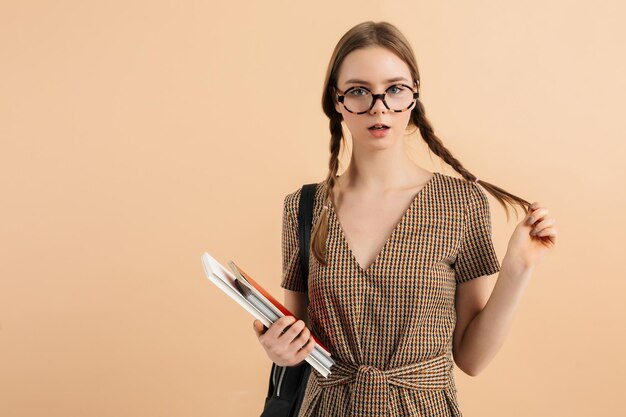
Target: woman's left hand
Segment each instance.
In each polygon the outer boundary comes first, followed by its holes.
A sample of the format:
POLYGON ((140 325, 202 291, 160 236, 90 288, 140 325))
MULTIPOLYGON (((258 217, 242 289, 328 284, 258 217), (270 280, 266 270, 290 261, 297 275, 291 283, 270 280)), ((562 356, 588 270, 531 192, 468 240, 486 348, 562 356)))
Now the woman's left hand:
POLYGON ((540 262, 548 251, 552 249, 556 245, 557 235, 557 231, 555 227, 556 220, 552 217, 548 215, 548 209, 537 202, 531 204, 528 212, 524 218, 516 227, 508 244, 507 251, 507 255, 510 255, 513 261, 520 262, 520 266, 524 268, 532 268, 540 262))

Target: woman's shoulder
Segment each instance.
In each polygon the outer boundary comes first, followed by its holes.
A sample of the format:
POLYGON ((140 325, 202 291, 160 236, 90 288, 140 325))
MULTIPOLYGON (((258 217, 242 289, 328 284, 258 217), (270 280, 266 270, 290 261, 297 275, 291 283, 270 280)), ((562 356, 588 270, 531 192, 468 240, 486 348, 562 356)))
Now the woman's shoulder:
MULTIPOLYGON (((297 212, 302 191, 304 184, 292 190, 287 193, 284 198, 284 203, 285 209, 291 212, 297 212)), ((316 183, 316 190, 315 199, 317 203, 322 200, 324 196, 325 186, 325 181, 321 181, 316 183)))
POLYGON ((436 187, 440 194, 440 197, 459 204, 465 208, 477 202, 481 202, 486 199, 486 195, 481 186, 475 182, 467 180, 464 178, 450 175, 438 172, 439 185, 436 187))
POLYGON ((300 198, 301 192, 301 186, 298 189, 290 191, 285 195, 284 200, 284 207, 285 211, 293 213, 297 210, 298 204, 300 198))
POLYGON ((464 178, 446 174, 440 172, 433 173, 439 178, 440 184, 439 188, 443 188, 447 190, 452 194, 456 196, 463 196, 467 197, 471 194, 476 192, 476 190, 480 188, 476 182, 469 181, 464 178))
POLYGON ((467 192, 474 183, 463 178, 447 174, 440 172, 435 172, 444 184, 453 187, 457 190, 467 192))

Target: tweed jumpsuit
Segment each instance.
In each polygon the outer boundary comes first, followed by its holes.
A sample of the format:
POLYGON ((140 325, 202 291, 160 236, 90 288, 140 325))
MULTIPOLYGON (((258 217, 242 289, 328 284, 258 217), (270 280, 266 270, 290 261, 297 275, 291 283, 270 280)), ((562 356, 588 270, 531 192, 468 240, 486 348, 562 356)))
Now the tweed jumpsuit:
MULTIPOLYGON (((322 265, 311 253, 309 264, 309 328, 329 350, 336 363, 327 379, 312 368, 299 417, 462 416, 458 403, 453 372, 452 337, 456 322, 455 293, 457 284, 482 276, 498 272, 500 267, 492 241, 489 203, 485 193, 478 184, 434 171, 434 176, 418 191, 371 265, 365 271, 358 263, 347 241, 332 203, 328 209, 327 266, 322 265)), ((299 258, 297 215, 301 188, 286 195, 284 202, 282 241, 283 272, 281 288, 303 292, 304 286, 299 258)), ((313 225, 321 213, 326 191, 326 183, 318 183, 314 200, 313 225)))

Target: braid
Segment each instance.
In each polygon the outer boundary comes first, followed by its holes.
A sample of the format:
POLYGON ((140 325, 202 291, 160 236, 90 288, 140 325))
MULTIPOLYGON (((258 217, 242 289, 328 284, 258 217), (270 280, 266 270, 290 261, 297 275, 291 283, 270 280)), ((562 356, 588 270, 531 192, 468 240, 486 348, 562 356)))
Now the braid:
POLYGON ((338 115, 331 118, 329 124, 331 134, 330 149, 329 172, 325 181, 327 186, 326 195, 324 199, 324 206, 321 214, 318 218, 312 232, 311 241, 311 249, 314 255, 322 264, 326 265, 326 243, 328 231, 328 209, 332 201, 332 193, 336 180, 335 180, 339 165, 339 155, 343 133, 341 122, 342 116, 338 115))
POLYGON ((530 203, 524 199, 516 196, 497 186, 481 180, 464 167, 460 161, 454 157, 450 151, 445 147, 440 139, 435 135, 432 127, 426 116, 424 107, 420 100, 416 98, 416 105, 411 114, 411 122, 417 126, 423 139, 426 143, 431 151, 442 159, 464 178, 469 181, 474 182, 481 185, 495 197, 504 208, 507 216, 507 221, 509 218, 509 212, 505 201, 512 205, 517 204, 527 212, 530 203))
POLYGON ((449 150, 445 147, 440 139, 435 135, 432 127, 425 115, 425 111, 423 105, 418 98, 416 101, 416 106, 412 114, 412 119, 415 118, 421 135, 431 151, 441 158, 452 167, 466 179, 470 181, 475 181, 476 177, 464 167, 460 161, 453 156, 449 150))

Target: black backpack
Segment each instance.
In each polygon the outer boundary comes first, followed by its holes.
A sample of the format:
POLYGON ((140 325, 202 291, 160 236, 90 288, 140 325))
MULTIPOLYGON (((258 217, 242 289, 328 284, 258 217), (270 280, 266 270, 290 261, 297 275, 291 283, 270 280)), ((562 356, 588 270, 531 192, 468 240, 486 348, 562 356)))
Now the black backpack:
MULTIPOLYGON (((311 369, 309 362, 304 361, 297 365, 284 367, 272 364, 267 395, 261 417, 297 417, 301 406, 311 369)), ((298 211, 298 233, 300 249, 300 258, 302 271, 304 279, 306 299, 308 305, 308 274, 310 238, 312 226, 313 206, 317 183, 303 185, 301 192, 298 211)))

